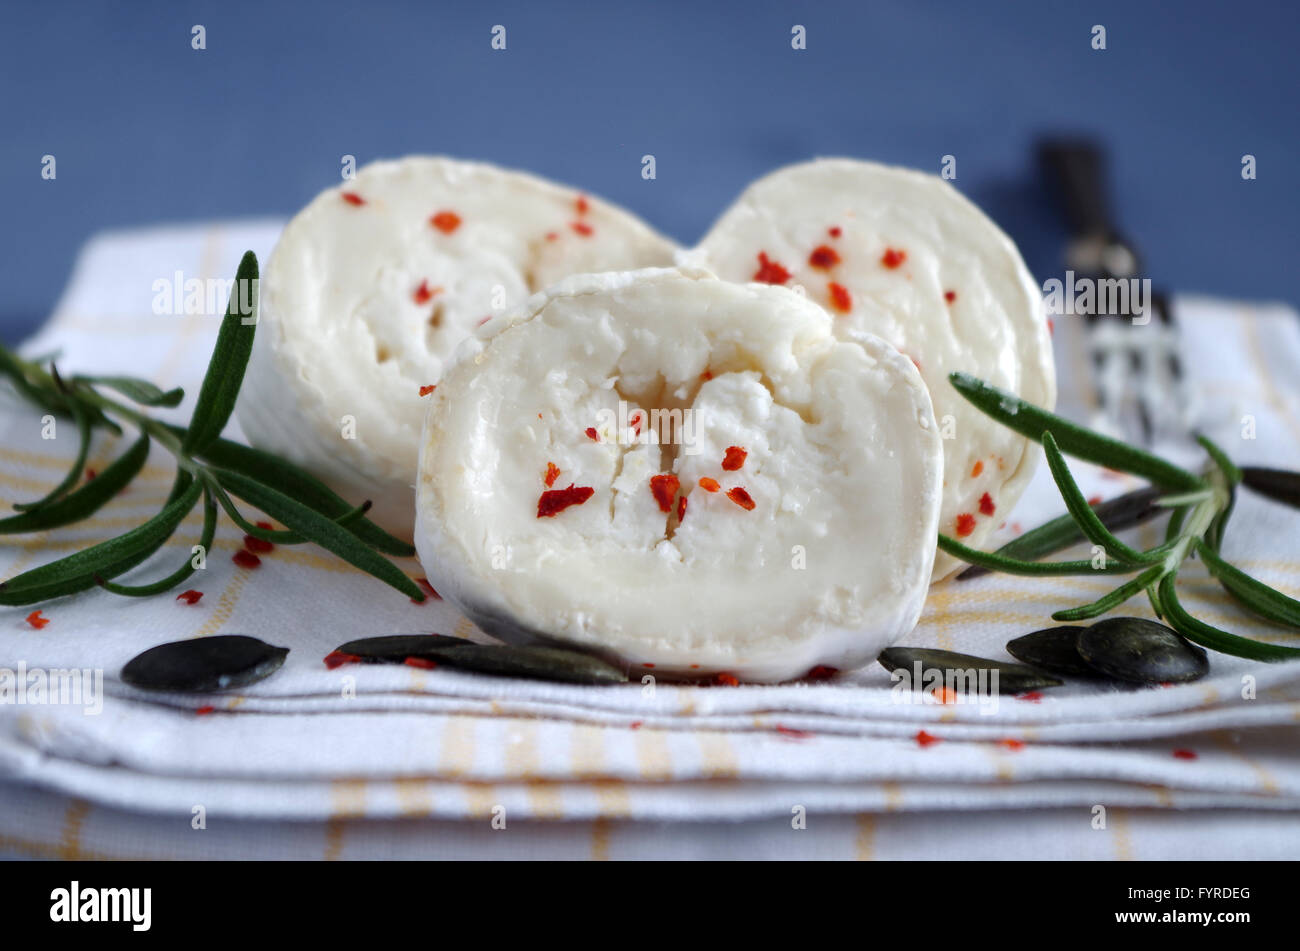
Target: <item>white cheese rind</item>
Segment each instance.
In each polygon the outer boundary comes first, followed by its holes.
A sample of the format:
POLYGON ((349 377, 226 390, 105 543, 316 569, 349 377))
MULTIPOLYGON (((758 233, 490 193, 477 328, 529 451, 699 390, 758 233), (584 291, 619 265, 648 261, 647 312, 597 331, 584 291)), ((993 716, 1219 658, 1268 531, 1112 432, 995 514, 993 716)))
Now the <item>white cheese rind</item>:
MULTIPOLYGON (((830 309, 838 335, 864 331, 880 335, 916 361, 932 395, 935 413, 945 437, 945 492, 940 529, 980 548, 1022 495, 1036 465, 1037 451, 1030 441, 987 418, 962 398, 946 379, 951 371, 967 371, 1048 410, 1055 404, 1055 369, 1041 294, 1012 241, 972 203, 937 176, 855 160, 823 159, 778 170, 751 184, 688 257, 730 280, 749 281, 758 273, 760 252, 792 274, 786 286, 803 286, 811 299, 830 309), (811 263, 812 252, 824 244, 839 261, 822 268, 811 263), (846 314, 832 301, 831 281, 847 290, 851 307, 846 314), (884 259, 890 248, 906 256, 891 268, 884 259)), ((957 560, 940 551, 935 566, 936 581, 962 566, 957 560)))
POLYGON ((790 290, 720 281, 707 273, 650 269, 636 272, 575 277, 532 299, 518 316, 492 324, 464 347, 433 396, 421 442, 415 539, 421 560, 433 585, 486 631, 507 640, 541 640, 573 644, 664 675, 697 676, 723 671, 747 680, 773 682, 801 676, 819 664, 845 669, 861 666, 913 628, 922 609, 933 564, 941 488, 942 451, 928 394, 911 361, 876 336, 836 340, 825 312, 790 290), (634 441, 632 426, 619 430, 619 399, 628 422, 640 411, 647 434, 655 410, 683 409, 684 439, 671 447, 634 441), (551 517, 537 517, 548 462, 561 469, 553 488, 592 487, 594 496, 551 517), (662 511, 650 488, 651 475, 675 472, 688 505, 682 522, 662 511), (749 453, 740 470, 723 470, 724 451, 734 444, 749 453), (755 504, 749 512, 726 496, 734 486, 746 488, 755 504), (722 490, 711 494, 698 484, 701 476, 718 480, 722 490))
POLYGON ((237 410, 240 425, 252 444, 286 457, 321 478, 351 502, 372 499, 371 517, 400 537, 411 538, 417 445, 426 402, 419 387, 437 383, 456 346, 486 318, 516 307, 531 294, 572 273, 668 264, 675 246, 629 213, 578 191, 533 176, 480 163, 422 156, 369 164, 352 179, 321 193, 287 225, 264 270, 260 290, 260 321, 237 410), (459 216, 460 223, 447 234, 430 220, 445 210, 459 216), (431 297, 421 302, 417 294, 423 282, 431 297))

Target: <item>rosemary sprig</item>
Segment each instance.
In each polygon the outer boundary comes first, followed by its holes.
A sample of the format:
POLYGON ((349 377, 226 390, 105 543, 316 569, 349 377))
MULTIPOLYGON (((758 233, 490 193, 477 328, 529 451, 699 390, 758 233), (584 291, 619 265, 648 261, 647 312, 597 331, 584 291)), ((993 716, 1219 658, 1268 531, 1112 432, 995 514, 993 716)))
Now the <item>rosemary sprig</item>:
POLYGON ((198 570, 189 555, 178 569, 150 584, 126 585, 110 581, 146 560, 163 546, 200 499, 205 513, 199 544, 206 553, 215 537, 218 509, 223 508, 244 532, 283 544, 314 542, 415 600, 424 601, 424 592, 384 556, 410 557, 415 549, 364 517, 371 503, 353 506, 305 471, 271 454, 222 439, 220 435, 232 413, 250 355, 256 326, 256 300, 251 314, 240 313, 238 292, 253 285, 259 273, 255 255, 244 254, 189 426, 168 425, 143 413, 138 407, 177 406, 185 396, 181 388, 164 391, 148 381, 122 376, 61 376, 52 361, 47 369, 0 346, 0 375, 20 395, 44 411, 75 423, 80 441, 76 459, 65 477, 43 499, 17 506, 20 513, 0 520, 0 534, 35 532, 72 524, 93 514, 137 476, 155 442, 174 454, 178 471, 167 501, 156 515, 122 535, 0 582, 0 605, 32 604, 98 586, 123 596, 147 596, 170 590, 198 570), (131 446, 95 478, 80 485, 92 432, 102 427, 120 435, 124 424, 140 433, 131 446), (232 495, 285 524, 288 530, 264 530, 242 515, 232 495), (127 405, 104 391, 122 396, 135 405, 127 405))
POLYGON ((1222 449, 1205 437, 1198 437, 1210 460, 1204 475, 1196 475, 1154 455, 1079 426, 967 374, 952 373, 949 380, 968 401, 993 418, 1041 444, 1068 512, 993 553, 978 551, 940 533, 939 548, 984 569, 1024 575, 1131 574, 1136 575, 1093 602, 1053 613, 1055 620, 1075 621, 1099 617, 1145 590, 1157 614, 1188 641, 1228 654, 1269 662, 1300 658, 1300 649, 1266 643, 1225 632, 1190 615, 1179 600, 1176 588, 1177 573, 1188 556, 1199 555, 1213 576, 1242 606, 1275 623, 1300 629, 1300 603, 1224 561, 1218 552, 1239 484, 1263 484, 1262 493, 1294 505, 1300 476, 1268 470, 1239 469, 1222 449), (1069 471, 1064 454, 1148 479, 1153 485, 1116 501, 1107 509, 1089 506, 1069 471), (1161 508, 1172 512, 1163 543, 1147 550, 1136 550, 1116 537, 1112 528, 1136 523, 1161 508), (1045 562, 1034 560, 1084 540, 1092 542, 1099 554, 1094 560, 1045 562))

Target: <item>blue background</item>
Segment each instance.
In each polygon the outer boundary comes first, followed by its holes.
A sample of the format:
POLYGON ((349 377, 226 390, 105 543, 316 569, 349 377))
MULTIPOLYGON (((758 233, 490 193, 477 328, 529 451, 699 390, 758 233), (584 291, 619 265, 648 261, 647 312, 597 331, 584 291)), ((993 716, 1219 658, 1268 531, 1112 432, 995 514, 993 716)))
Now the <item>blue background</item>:
POLYGON ((1297 181, 1300 12, 1296 3, 1017 2, 995 3, 558 2, 245 4, 237 2, 5 3, 0 11, 0 129, 0 336, 12 343, 45 318, 60 293, 79 245, 96 230, 166 221, 290 213, 337 179, 343 153, 364 161, 414 152, 439 152, 533 170, 621 202, 684 244, 693 242, 748 181, 778 165, 822 154, 854 155, 937 170, 943 153, 957 156, 958 184, 1014 236, 1040 280, 1061 268, 1062 227, 1033 171, 1032 142, 1045 129, 1098 135, 1111 151, 1113 193, 1122 228, 1148 259, 1150 278, 1175 290, 1294 300, 1300 185, 1297 181), (1106 52, 1090 49, 1090 27, 1099 22, 1109 31, 1106 52), (807 27, 808 50, 791 50, 790 28, 797 22, 807 27), (46 152, 57 156, 57 180, 42 181, 39 162, 46 152), (1258 181, 1240 179, 1241 155, 1257 155, 1258 181), (191 50, 190 29, 197 22, 207 27, 207 50, 191 50), (640 157, 656 155, 658 180, 641 180, 640 157), (507 26, 508 50, 490 50, 490 29, 507 26))

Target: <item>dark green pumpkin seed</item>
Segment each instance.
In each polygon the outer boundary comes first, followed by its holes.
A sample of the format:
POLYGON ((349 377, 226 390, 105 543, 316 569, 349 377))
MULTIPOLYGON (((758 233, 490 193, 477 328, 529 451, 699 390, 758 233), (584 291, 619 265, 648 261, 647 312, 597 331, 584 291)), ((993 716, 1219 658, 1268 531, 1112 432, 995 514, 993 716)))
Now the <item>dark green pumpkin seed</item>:
POLYGON ((464 638, 436 635, 390 635, 359 639, 341 645, 335 653, 357 657, 364 663, 404 664, 408 658, 417 658, 454 668, 496 675, 593 685, 627 682, 627 675, 624 671, 596 657, 579 652, 550 647, 476 644, 464 638))
POLYGON ((1185 640, 1169 627, 1146 619, 1130 617, 1106 618, 1086 628, 1078 637, 1077 648, 1080 655, 1090 667, 1109 676, 1134 683, 1178 683, 1194 681, 1204 677, 1209 669, 1206 652, 1185 640))
POLYGON ((1300 509, 1300 472, 1250 466, 1241 467, 1242 483, 1255 492, 1272 499, 1300 509))
POLYGON ((437 649, 425 656, 452 667, 495 675, 594 685, 624 683, 629 679, 625 671, 591 655, 557 648, 532 646, 504 646, 471 644, 437 649))
POLYGON ((121 680, 140 689, 203 693, 251 685, 268 677, 283 665, 290 649, 270 645, 256 638, 242 635, 219 635, 158 645, 140 654, 127 663, 121 671, 121 680))
POLYGON ((354 656, 364 663, 402 663, 409 657, 429 658, 428 650, 435 647, 460 646, 472 644, 468 639, 438 634, 411 634, 407 635, 384 635, 352 640, 338 647, 334 653, 354 656))
POLYGON ((1099 672, 1088 665, 1078 652, 1077 643, 1079 635, 1088 628, 1082 626, 1060 626, 1033 632, 1007 642, 1006 649, 1016 659, 1039 669, 1063 676, 1073 676, 1094 678, 1099 676, 1099 672))
POLYGON ((877 661, 889 671, 900 669, 914 671, 916 662, 921 664, 923 676, 933 669, 942 672, 950 670, 996 670, 998 674, 998 693, 1015 694, 1064 684, 1059 678, 1022 664, 1012 663, 943 650, 905 647, 892 647, 881 652, 877 661))

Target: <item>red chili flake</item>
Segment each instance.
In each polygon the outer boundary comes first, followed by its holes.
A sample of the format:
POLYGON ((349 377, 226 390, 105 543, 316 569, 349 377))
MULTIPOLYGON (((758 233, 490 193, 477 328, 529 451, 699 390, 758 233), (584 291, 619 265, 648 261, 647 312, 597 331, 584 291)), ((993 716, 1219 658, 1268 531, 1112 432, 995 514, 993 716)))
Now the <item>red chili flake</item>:
POLYGON ((921 729, 914 738, 918 745, 924 748, 936 743, 941 742, 941 739, 921 729))
POLYGON ((546 233, 545 238, 548 242, 553 242, 559 239, 559 233, 554 231, 546 233))
POLYGON ((216 712, 215 706, 209 705, 196 708, 195 715, 198 716, 210 715, 216 712))
POLYGON ((852 299, 848 290, 842 285, 836 282, 828 282, 828 290, 831 305, 834 309, 842 313, 847 313, 851 310, 852 304, 852 299))
POLYGON ((687 496, 683 495, 678 498, 677 509, 677 518, 679 524, 683 522, 687 507, 687 496))
POLYGON ((964 537, 970 535, 973 531, 975 527, 975 519, 974 515, 967 513, 962 513, 957 516, 956 523, 956 532, 959 537, 964 537))
POLYGON ((245 549, 241 549, 232 554, 232 559, 238 566, 249 569, 255 569, 261 565, 261 559, 255 554, 245 549))
POLYGON ((978 477, 984 470, 984 464, 982 460, 977 460, 974 464, 971 471, 971 477, 974 478, 978 477))
POLYGON ((1172 755, 1176 758, 1186 760, 1194 760, 1198 758, 1198 754, 1193 750, 1182 748, 1172 750, 1172 755))
POLYGON ((699 669, 701 665, 697 664, 691 664, 689 669, 699 669))
POLYGON ((243 539, 245 549, 250 552, 257 553, 268 553, 274 549, 274 544, 270 541, 246 534, 243 539))
POLYGON ((589 211, 589 204, 585 196, 579 195, 575 201, 575 207, 578 215, 584 215, 589 211))
POLYGON ((426 303, 434 296, 442 291, 442 287, 438 286, 430 288, 427 279, 422 281, 419 286, 413 294, 414 301, 418 306, 426 303))
POLYGON ((437 385, 422 385, 419 389, 419 396, 423 397, 428 395, 435 391, 437 385))
POLYGON ((587 237, 593 234, 593 228, 584 222, 575 222, 571 224, 571 228, 577 233, 585 237, 587 237))
POLYGON ((342 192, 341 196, 343 200, 354 206, 362 206, 366 204, 365 200, 358 194, 354 192, 342 192))
POLYGON ((809 670, 803 679, 816 681, 827 680, 834 678, 839 675, 839 669, 830 666, 822 665, 818 665, 809 670))
POLYGON ((360 663, 361 659, 359 656, 335 650, 324 658, 324 662, 328 669, 332 670, 344 665, 360 663))
POLYGON ((841 228, 838 226, 833 226, 828 229, 829 235, 833 238, 838 238, 841 236, 842 232, 841 228))
POLYGON ((437 663, 428 659, 417 657, 408 657, 404 660, 404 664, 411 667, 428 670, 436 669, 437 663))
POLYGON ((593 441, 598 442, 599 438, 597 431, 594 427, 588 427, 585 431, 586 436, 593 441))
POLYGON ((639 436, 641 432, 642 416, 638 411, 629 421, 634 430, 635 435, 639 436))
POLYGON ((442 600, 441 596, 425 577, 414 578, 415 583, 423 590, 428 598, 435 600, 442 600))
POLYGON ((1016 699, 1028 702, 1039 703, 1043 699, 1043 695, 1036 691, 1032 691, 1016 695, 1016 699))
POLYGON ((634 730, 640 729, 644 721, 638 720, 629 724, 629 729, 634 730))
POLYGON ((188 604, 192 605, 198 602, 203 596, 203 592, 191 589, 183 592, 175 598, 178 600, 183 600, 188 604))
POLYGON ((1090 506, 1095 506, 1100 504, 1103 500, 1100 495, 1095 495, 1087 498, 1087 504, 1090 506))
POLYGON ((1048 322, 1049 336, 1054 336, 1054 321, 1049 317, 1048 322))
POLYGON ((828 270, 838 264, 841 259, 837 251, 828 245, 822 244, 817 247, 811 252, 808 262, 810 266, 824 270, 828 270))
POLYGON ((713 377, 711 370, 707 369, 700 374, 700 379, 704 381, 710 381, 713 377))
POLYGON ((274 529, 274 526, 270 522, 263 520, 255 522, 256 526, 262 529, 269 531, 274 529))
POLYGON ((714 677, 714 682, 719 685, 734 687, 739 686, 739 681, 735 676, 728 673, 719 673, 714 677))
POLYGON ((1008 750, 1013 752, 1022 750, 1025 744, 1020 740, 1013 738, 1005 738, 998 741, 998 745, 1002 746, 1008 750))
POLYGON ((30 613, 25 619, 27 623, 37 630, 42 629, 50 623, 50 619, 43 617, 41 610, 37 610, 30 613))
POLYGON ((672 474, 659 474, 651 477, 649 481, 650 489, 661 511, 666 513, 672 511, 673 500, 680 487, 679 477, 672 474))
POLYGON ((492 315, 486 315, 479 320, 476 325, 477 327, 481 327, 492 319, 492 315))
POLYGON ((986 516, 992 516, 996 510, 996 506, 989 493, 985 492, 981 497, 979 501, 979 511, 986 516))
POLYGON ((795 739, 805 739, 814 736, 811 732, 803 730, 787 727, 781 724, 775 724, 775 730, 780 734, 795 739))
POLYGON ((441 211, 430 217, 430 223, 436 228, 445 234, 452 234, 460 225, 463 221, 456 213, 449 211, 441 211))
POLYGON ((779 285, 785 284, 791 278, 791 273, 779 263, 770 260, 764 252, 759 252, 758 257, 760 266, 752 278, 753 281, 779 285))
POLYGON ((944 292, 944 297, 947 303, 952 304, 955 300, 957 295, 955 291, 949 290, 944 292))
POLYGON ((93 468, 87 468, 85 471, 85 477, 87 481, 94 480, 98 475, 97 471, 93 468))
POLYGON ((727 471, 736 471, 743 467, 747 456, 747 451, 740 447, 736 446, 729 446, 725 451, 724 459, 721 464, 722 468, 727 471))
POLYGON ((548 461, 544 481, 545 486, 548 488, 552 487, 556 479, 561 473, 560 468, 553 463, 548 461))
POLYGON ((569 487, 557 490, 553 489, 545 492, 539 497, 537 514, 537 518, 552 517, 570 506, 583 504, 594 495, 594 487, 576 487, 571 483, 569 487))
POLYGON ((958 699, 957 692, 953 689, 945 686, 940 687, 933 691, 933 695, 936 701, 941 704, 955 704, 958 699))
POLYGON ((755 507, 755 503, 746 490, 742 487, 736 486, 726 492, 727 497, 736 504, 748 511, 752 511, 755 507))
POLYGON ((717 493, 720 489, 720 484, 714 479, 707 477, 701 477, 698 481, 699 486, 709 493, 717 493))
POLYGON ((898 268, 906 259, 906 252, 892 248, 887 248, 880 259, 882 265, 887 268, 892 269, 898 268))

